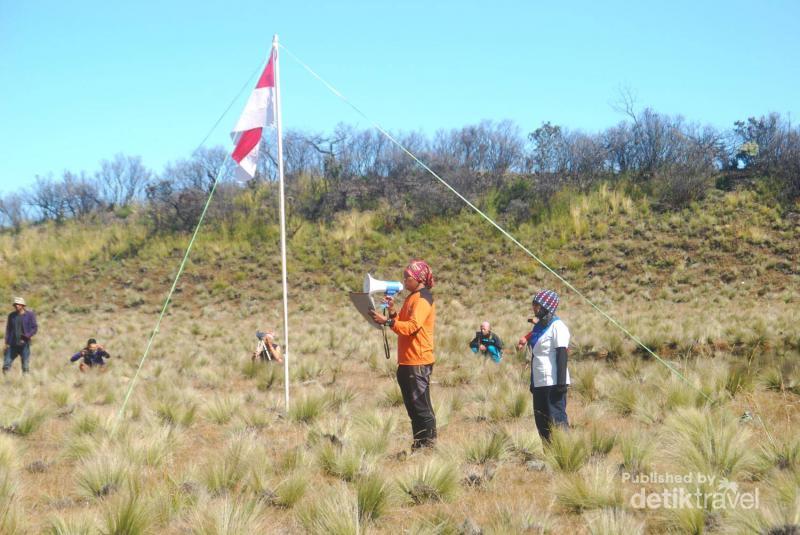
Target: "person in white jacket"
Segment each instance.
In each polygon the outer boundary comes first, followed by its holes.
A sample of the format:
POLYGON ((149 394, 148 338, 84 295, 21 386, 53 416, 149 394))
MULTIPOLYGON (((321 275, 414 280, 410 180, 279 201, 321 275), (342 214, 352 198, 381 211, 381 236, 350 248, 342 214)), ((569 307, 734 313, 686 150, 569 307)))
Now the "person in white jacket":
POLYGON ((531 348, 531 375, 530 390, 533 396, 534 417, 538 432, 544 443, 550 441, 551 430, 553 426, 568 427, 568 419, 566 411, 567 392, 570 379, 567 364, 570 333, 565 323, 555 315, 559 302, 559 295, 554 290, 542 290, 535 295, 532 304, 534 315, 534 326, 530 333, 519 339, 518 350, 527 345, 531 348))

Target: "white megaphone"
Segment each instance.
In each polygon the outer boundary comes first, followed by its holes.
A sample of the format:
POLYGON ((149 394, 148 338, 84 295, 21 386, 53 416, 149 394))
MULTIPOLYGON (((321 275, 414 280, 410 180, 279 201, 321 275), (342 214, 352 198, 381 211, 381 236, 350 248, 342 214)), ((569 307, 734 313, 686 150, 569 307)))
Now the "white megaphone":
POLYGON ((368 294, 383 293, 387 296, 393 296, 403 290, 403 283, 399 281, 386 281, 375 279, 368 273, 364 279, 363 292, 368 294))
MULTIPOLYGON (((357 310, 368 322, 372 327, 381 328, 371 317, 371 311, 376 309, 376 305, 373 299, 373 295, 379 294, 383 294, 387 296, 393 296, 403 290, 403 283, 399 281, 384 281, 373 278, 369 273, 364 279, 363 292, 350 292, 350 298, 357 310)), ((385 314, 386 305, 382 304, 385 314)))

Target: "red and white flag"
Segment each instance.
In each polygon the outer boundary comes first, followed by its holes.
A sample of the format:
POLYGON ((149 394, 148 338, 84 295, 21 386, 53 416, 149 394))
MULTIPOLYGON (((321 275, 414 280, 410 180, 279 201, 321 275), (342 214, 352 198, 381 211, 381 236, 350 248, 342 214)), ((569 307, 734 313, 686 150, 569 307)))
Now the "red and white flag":
POLYGON ((255 176, 257 165, 259 147, 264 127, 276 128, 276 94, 274 70, 274 62, 277 49, 273 48, 269 60, 238 121, 231 134, 235 147, 232 153, 232 157, 242 171, 251 178, 255 176))

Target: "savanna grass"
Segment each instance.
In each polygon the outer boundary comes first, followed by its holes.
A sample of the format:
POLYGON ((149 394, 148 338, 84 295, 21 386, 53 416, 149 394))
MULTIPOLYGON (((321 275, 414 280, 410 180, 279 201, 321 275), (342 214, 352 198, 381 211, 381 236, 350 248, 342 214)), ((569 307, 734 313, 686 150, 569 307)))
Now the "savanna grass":
POLYGON ((398 481, 399 488, 406 497, 414 504, 445 502, 452 500, 457 494, 459 486, 458 470, 456 466, 446 461, 432 459, 425 464, 414 468, 409 474, 398 481))
POLYGON ((557 502, 568 511, 579 513, 587 510, 609 508, 617 508, 623 506, 623 496, 619 483, 615 478, 611 470, 601 464, 587 467, 586 471, 567 473, 559 476, 555 484, 555 494, 557 502))
POLYGON ((695 409, 684 409, 669 418, 666 425, 672 432, 669 437, 672 447, 668 450, 676 463, 693 471, 704 474, 714 474, 731 479, 749 475, 754 466, 754 458, 752 449, 749 443, 750 434, 747 429, 741 426, 736 418, 724 411, 702 411, 695 409))
POLYGON ((559 471, 568 473, 576 472, 586 464, 590 455, 590 451, 583 437, 580 433, 559 428, 553 428, 551 435, 550 443, 545 444, 544 451, 545 458, 552 468, 559 471))
POLYGON ((351 491, 345 486, 330 489, 327 493, 316 496, 297 512, 297 517, 300 523, 308 533, 324 533, 334 535, 357 535, 359 531, 359 520, 358 501, 351 491))
POLYGON ((505 458, 509 451, 511 446, 511 440, 507 433, 503 431, 496 431, 486 435, 480 436, 470 441, 466 446, 464 452, 464 458, 468 461, 473 463, 482 464, 492 461, 499 461, 505 458))
POLYGON ((359 516, 362 522, 369 521, 376 521, 385 515, 391 503, 393 494, 392 487, 386 479, 381 475, 377 473, 373 473, 360 478, 355 481, 356 494, 359 516))

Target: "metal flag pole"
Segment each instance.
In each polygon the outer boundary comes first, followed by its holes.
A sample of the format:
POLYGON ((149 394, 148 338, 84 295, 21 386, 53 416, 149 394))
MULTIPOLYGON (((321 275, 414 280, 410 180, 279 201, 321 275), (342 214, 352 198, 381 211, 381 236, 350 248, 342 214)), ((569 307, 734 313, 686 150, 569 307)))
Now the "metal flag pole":
POLYGON ((274 69, 275 81, 277 141, 277 157, 279 180, 281 250, 282 270, 284 342, 285 347, 284 362, 285 406, 285 410, 288 415, 290 401, 289 386, 289 365, 290 361, 289 338, 288 309, 288 293, 286 247, 285 210, 284 175, 282 141, 282 135, 279 64, 279 52, 278 37, 276 33, 273 38, 274 69))

